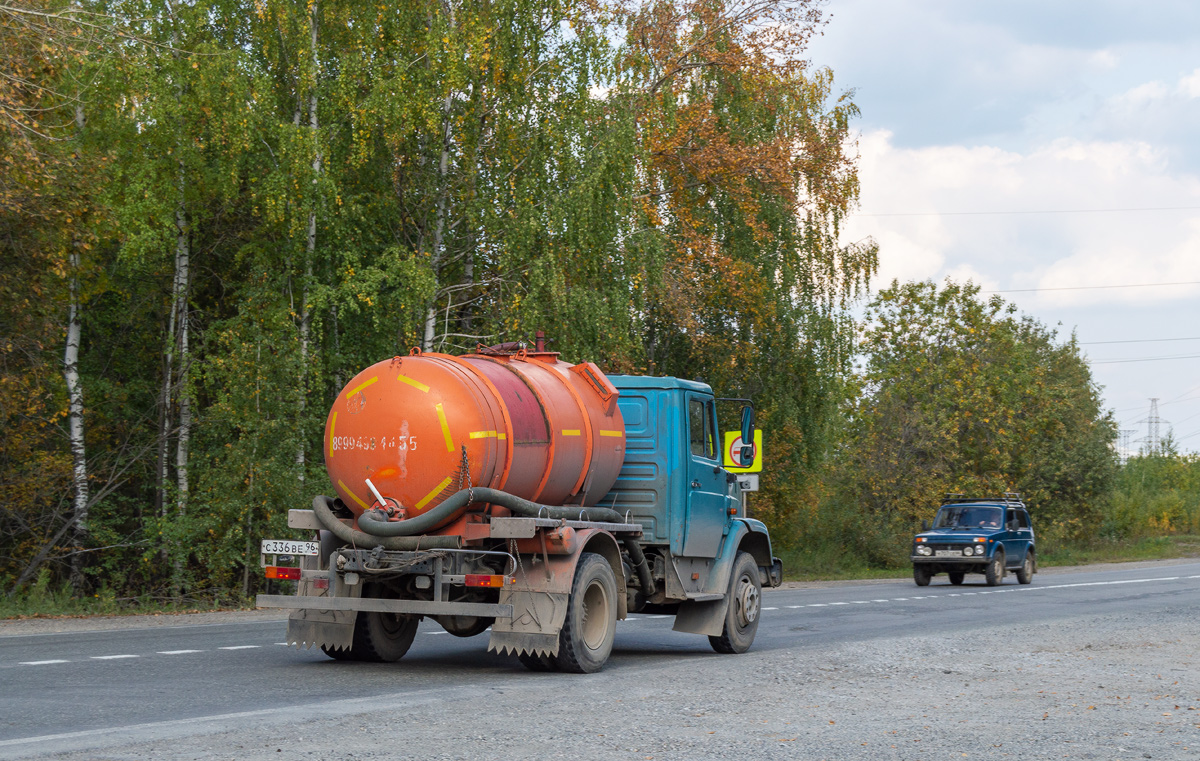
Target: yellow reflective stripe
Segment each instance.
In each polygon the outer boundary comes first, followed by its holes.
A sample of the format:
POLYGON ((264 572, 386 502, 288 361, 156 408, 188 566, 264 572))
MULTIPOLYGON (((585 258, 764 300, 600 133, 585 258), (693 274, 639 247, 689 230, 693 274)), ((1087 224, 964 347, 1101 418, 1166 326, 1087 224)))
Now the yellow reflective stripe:
POLYGON ((565 429, 560 432, 564 436, 580 436, 582 432, 578 429, 565 429))
POLYGON ((343 481, 339 480, 338 483, 339 487, 346 493, 353 498, 355 502, 363 508, 368 510, 369 506, 351 490, 345 485, 343 481))
POLYGON ((378 375, 364 382, 363 383, 347 392, 347 396, 351 396, 354 394, 359 392, 378 381, 378 375))
POLYGON ((333 451, 332 444, 335 435, 334 431, 336 426, 337 412, 333 412, 331 417, 329 429, 329 433, 327 445, 328 449, 327 450, 331 455, 333 451))
POLYGON ((397 380, 413 387, 424 393, 428 393, 429 389, 429 386, 403 375, 398 375, 397 380))
POLYGON ((623 432, 618 430, 610 430, 600 429, 600 437, 623 437, 623 432))
POLYGON ((441 426, 448 452, 454 452, 454 446, 448 423, 442 403, 437 403, 435 407, 441 426))
POLYGON ((500 440, 506 440, 506 434, 494 431, 475 431, 469 433, 469 438, 473 439, 496 438, 500 440))
POLYGON ((413 506, 415 510, 420 510, 433 499, 451 483, 451 479, 447 477, 429 493, 413 506))

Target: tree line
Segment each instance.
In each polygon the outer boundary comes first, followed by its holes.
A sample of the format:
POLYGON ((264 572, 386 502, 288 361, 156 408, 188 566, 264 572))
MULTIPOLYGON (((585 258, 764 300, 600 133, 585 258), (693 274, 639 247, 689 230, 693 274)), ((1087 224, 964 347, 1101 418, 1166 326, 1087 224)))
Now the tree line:
POLYGON ((0 296, 0 480, 0 585, 11 594, 48 575, 75 591, 142 599, 233 598, 256 591, 258 538, 285 530, 285 511, 328 489, 318 446, 328 403, 358 368, 413 347, 455 353, 544 331, 568 361, 595 360, 607 370, 703 378, 725 395, 754 398, 773 439, 762 513, 789 502, 831 445, 855 336, 846 308, 876 268, 874 243, 839 244, 838 226, 857 199, 852 99, 803 53, 823 21, 818 2, 774 0, 489 0, 368 4, 346 0, 126 0, 107 2, 12 0, 0 8, 0 296))

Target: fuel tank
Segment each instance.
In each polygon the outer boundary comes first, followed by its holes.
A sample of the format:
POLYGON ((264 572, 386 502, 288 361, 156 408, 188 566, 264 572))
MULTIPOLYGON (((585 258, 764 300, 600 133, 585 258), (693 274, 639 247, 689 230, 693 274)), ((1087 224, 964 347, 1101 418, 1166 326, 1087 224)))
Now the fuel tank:
POLYGON ((461 356, 414 351, 410 355, 381 361, 357 374, 338 395, 327 417, 324 441, 326 470, 340 498, 357 515, 379 503, 367 480, 385 501, 399 507, 409 519, 433 508, 450 495, 469 486, 487 486, 547 505, 593 505, 609 491, 621 468, 625 450, 625 426, 617 403, 618 391, 593 362, 572 365, 559 360, 557 352, 487 351, 461 356))

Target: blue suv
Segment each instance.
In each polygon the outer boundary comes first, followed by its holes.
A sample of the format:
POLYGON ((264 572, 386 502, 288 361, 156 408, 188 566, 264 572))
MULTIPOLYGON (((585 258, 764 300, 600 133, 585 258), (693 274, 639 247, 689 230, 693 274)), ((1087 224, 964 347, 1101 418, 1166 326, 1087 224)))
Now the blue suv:
POLYGON ((966 573, 984 574, 988 586, 1000 585, 1008 570, 1013 570, 1020 584, 1030 584, 1036 569, 1035 539, 1027 508, 1018 495, 1007 494, 998 499, 951 496, 944 501, 931 528, 923 523, 922 530, 914 539, 911 555, 914 581, 919 586, 927 586, 935 575, 945 572, 953 585, 962 584, 966 573))

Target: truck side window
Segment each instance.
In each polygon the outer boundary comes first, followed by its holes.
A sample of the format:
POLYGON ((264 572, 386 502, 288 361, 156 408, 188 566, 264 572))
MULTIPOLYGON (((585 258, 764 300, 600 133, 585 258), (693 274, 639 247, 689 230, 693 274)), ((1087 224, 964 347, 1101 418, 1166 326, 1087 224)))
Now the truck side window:
POLYGON ((705 406, 701 400, 692 398, 689 402, 689 421, 690 451, 692 455, 705 456, 706 435, 707 427, 706 423, 705 406))
POLYGON ((1030 528, 1030 522, 1029 517, 1027 512, 1023 511, 1018 511, 1017 516, 1018 518, 1019 528, 1027 529, 1030 528))
POLYGON ((689 404, 689 426, 690 452, 694 455, 710 459, 716 459, 716 447, 715 418, 713 405, 698 399, 690 399, 689 404))

